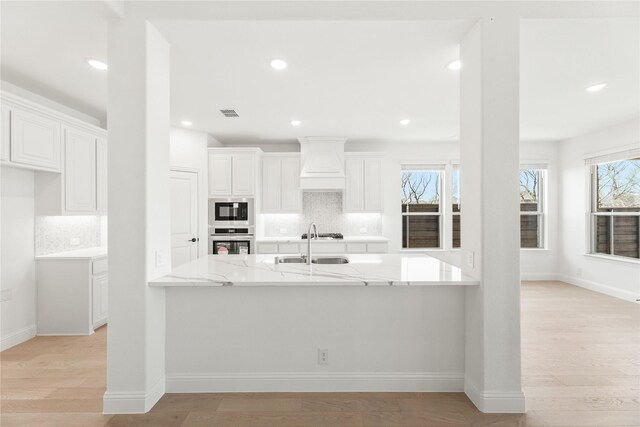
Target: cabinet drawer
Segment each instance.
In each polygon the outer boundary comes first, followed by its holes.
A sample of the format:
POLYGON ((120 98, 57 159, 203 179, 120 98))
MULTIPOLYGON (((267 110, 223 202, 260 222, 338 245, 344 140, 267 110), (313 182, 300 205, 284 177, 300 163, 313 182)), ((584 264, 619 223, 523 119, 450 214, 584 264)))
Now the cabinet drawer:
POLYGON ((280 243, 278 246, 278 253, 284 254, 288 253, 292 253, 296 254, 300 253, 300 245, 296 243, 280 243))
POLYGON ((346 245, 348 254, 349 253, 365 253, 367 252, 367 248, 366 243, 347 243, 346 245))
POLYGON ((262 254, 277 254, 278 252, 278 244, 276 243, 259 243, 256 245, 257 249, 257 253, 262 254))
POLYGON ((108 270, 108 258, 104 258, 102 259, 98 259, 93 261, 92 264, 92 274, 94 275, 98 275, 106 273, 108 270))
POLYGON ((345 243, 316 243, 312 241, 311 246, 312 244, 312 253, 345 253, 345 243))
POLYGON ((386 243, 368 243, 367 246, 367 253, 387 253, 388 251, 388 244, 386 243))

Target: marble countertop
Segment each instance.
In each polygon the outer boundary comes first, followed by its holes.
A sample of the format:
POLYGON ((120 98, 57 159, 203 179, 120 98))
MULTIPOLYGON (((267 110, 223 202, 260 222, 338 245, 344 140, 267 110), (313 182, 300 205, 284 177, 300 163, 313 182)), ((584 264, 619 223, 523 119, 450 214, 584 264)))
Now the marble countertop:
POLYGON ((275 255, 209 255, 177 267, 170 274, 148 282, 150 286, 159 287, 274 286, 371 286, 478 285, 479 282, 463 274, 460 269, 427 255, 383 254, 348 254, 349 263, 338 265, 275 264, 275 255))
POLYGON ((107 248, 99 247, 94 247, 92 248, 88 248, 62 252, 55 253, 44 255, 35 256, 35 260, 46 260, 61 259, 71 260, 94 259, 104 258, 108 256, 107 248))
MULTIPOLYGON (((313 240, 311 244, 322 243, 364 243, 368 242, 372 243, 381 242, 379 243, 389 242, 388 238, 381 236, 346 236, 342 239, 323 239, 313 240)), ((260 237, 256 238, 256 243, 306 243, 308 239, 303 239, 299 237, 260 237)))

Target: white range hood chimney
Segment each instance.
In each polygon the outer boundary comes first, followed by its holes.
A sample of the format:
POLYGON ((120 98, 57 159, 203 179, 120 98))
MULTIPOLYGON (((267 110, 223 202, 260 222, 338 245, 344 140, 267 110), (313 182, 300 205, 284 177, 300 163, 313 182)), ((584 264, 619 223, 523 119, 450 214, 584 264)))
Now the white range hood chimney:
POLYGON ((301 163, 300 188, 304 191, 342 191, 345 187, 345 178, 344 145, 347 138, 333 137, 300 137, 299 141, 301 145, 301 163))

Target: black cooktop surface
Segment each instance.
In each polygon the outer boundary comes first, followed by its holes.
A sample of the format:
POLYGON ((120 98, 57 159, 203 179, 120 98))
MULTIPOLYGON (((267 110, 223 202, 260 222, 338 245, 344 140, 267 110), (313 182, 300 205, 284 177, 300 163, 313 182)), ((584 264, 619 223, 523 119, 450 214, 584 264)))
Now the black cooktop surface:
MULTIPOLYGON (((342 233, 318 233, 318 238, 323 239, 343 239, 343 237, 342 233)), ((307 233, 304 233, 301 238, 303 239, 307 239, 307 233)))

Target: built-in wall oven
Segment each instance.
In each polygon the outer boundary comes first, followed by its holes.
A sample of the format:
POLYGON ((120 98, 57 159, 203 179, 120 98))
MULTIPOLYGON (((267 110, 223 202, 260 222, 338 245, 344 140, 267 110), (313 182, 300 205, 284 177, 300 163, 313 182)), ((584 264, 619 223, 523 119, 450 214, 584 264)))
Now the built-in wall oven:
POLYGON ((217 255, 246 255, 251 254, 254 249, 254 235, 249 233, 249 228, 237 228, 233 229, 221 228, 215 228, 209 238, 209 253, 217 255))
POLYGON ((209 253, 218 255, 251 254, 254 250, 254 232, 255 228, 254 219, 254 207, 252 199, 209 199, 209 253))

